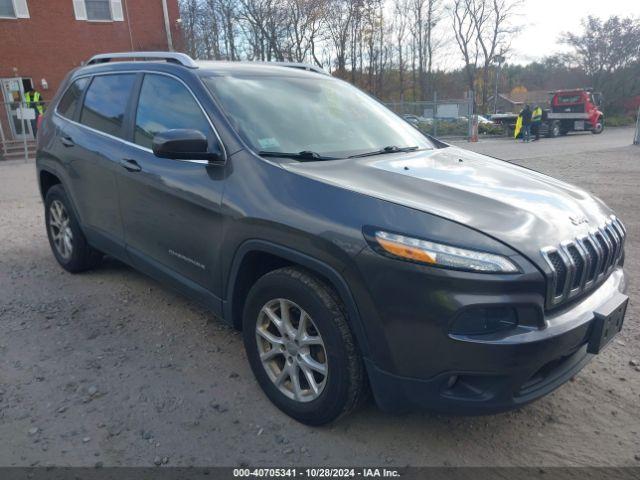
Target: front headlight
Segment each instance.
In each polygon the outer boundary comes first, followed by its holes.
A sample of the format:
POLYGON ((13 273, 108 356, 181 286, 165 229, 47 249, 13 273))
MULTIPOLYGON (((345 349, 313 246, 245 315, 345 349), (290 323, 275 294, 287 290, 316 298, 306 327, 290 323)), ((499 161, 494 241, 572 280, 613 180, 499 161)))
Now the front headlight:
POLYGON ((385 253, 398 258, 428 265, 459 270, 487 273, 515 273, 519 271, 518 267, 510 260, 504 256, 456 247, 378 230, 374 233, 375 240, 385 253))

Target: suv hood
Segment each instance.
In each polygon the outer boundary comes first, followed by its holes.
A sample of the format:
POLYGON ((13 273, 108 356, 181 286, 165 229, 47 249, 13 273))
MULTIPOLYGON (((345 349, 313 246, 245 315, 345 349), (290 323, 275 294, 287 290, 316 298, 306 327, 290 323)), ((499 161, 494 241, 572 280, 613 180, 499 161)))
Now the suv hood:
POLYGON ((563 241, 572 239, 604 224, 611 212, 603 202, 581 189, 537 172, 506 162, 455 147, 448 147, 442 149, 383 155, 353 159, 306 163, 288 162, 281 165, 287 170, 347 189, 440 216, 476 229, 497 239, 526 255, 540 265, 542 261, 540 249, 546 246, 557 246, 563 241))

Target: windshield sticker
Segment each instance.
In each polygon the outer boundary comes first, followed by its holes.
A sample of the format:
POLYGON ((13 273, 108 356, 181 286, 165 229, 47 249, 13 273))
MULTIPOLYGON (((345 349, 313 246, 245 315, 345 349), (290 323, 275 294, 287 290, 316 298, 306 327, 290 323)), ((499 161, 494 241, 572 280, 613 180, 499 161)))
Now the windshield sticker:
POLYGON ((258 139, 261 148, 265 149, 272 148, 276 148, 280 146, 279 142, 274 138, 272 137, 268 137, 270 138, 262 138, 258 139))

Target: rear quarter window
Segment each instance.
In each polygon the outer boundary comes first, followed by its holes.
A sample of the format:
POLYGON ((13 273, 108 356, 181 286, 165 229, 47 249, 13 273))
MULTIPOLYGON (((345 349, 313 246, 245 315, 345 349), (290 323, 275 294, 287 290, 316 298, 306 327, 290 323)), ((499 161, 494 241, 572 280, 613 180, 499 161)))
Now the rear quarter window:
POLYGON ((68 119, 74 120, 77 108, 80 102, 85 89, 89 82, 89 78, 82 78, 77 80, 68 88, 58 104, 57 108, 57 112, 64 117, 68 119))
POLYGON ((112 74, 94 77, 87 91, 79 122, 87 126, 110 135, 122 138, 124 118, 129 99, 135 80, 135 74, 112 74))

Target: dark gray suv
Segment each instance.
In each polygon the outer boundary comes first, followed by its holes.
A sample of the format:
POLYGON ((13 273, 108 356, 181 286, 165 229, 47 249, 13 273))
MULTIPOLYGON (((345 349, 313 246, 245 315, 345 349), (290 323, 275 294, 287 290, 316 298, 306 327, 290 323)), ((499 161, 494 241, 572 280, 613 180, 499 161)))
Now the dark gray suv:
POLYGON ((343 81, 302 66, 193 61, 183 54, 149 53, 99 55, 69 74, 45 117, 38 137, 37 172, 45 207, 47 232, 56 260, 71 273, 95 267, 106 253, 194 298, 243 333, 249 363, 265 394, 284 412, 307 424, 324 424, 352 410, 371 392, 381 409, 398 410, 419 406, 450 413, 489 413, 517 407, 551 392, 577 373, 621 329, 627 302, 623 269, 625 226, 601 201, 578 188, 518 166, 457 148, 425 136, 373 99, 343 81))

